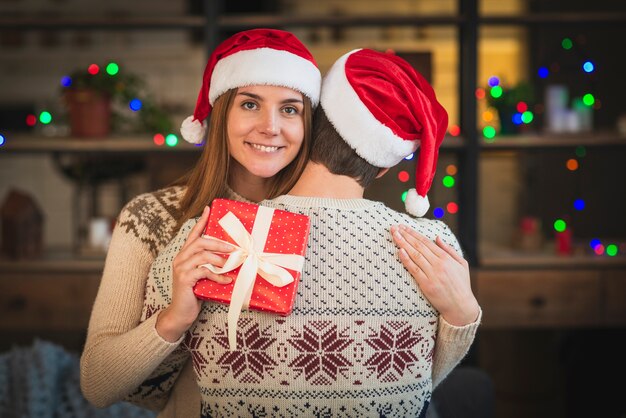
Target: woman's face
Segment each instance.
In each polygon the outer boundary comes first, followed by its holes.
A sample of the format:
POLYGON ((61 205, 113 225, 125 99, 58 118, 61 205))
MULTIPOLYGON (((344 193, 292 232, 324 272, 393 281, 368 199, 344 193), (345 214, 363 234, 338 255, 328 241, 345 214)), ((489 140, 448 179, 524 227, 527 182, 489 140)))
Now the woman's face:
POLYGON ((304 106, 302 94, 286 87, 260 86, 239 87, 227 118, 227 132, 230 155, 234 161, 233 168, 237 171, 236 175, 251 175, 262 178, 271 178, 295 159, 304 139, 304 123, 303 114, 304 106))

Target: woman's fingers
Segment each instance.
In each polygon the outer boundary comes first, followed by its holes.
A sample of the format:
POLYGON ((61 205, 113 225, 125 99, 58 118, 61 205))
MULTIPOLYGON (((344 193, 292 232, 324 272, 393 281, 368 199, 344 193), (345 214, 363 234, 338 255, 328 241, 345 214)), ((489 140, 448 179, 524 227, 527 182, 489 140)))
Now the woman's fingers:
POLYGON ((203 267, 199 267, 198 269, 203 271, 205 275, 204 278, 205 278, 220 284, 229 284, 234 280, 230 277, 225 275, 218 275, 203 267))
POLYGON ((434 256, 439 258, 445 256, 445 252, 441 249, 432 241, 421 234, 420 234, 411 228, 405 225, 399 225, 399 229, 403 236, 408 240, 414 243, 415 248, 419 249, 426 255, 427 252, 429 252, 434 256))
POLYGON ((224 257, 209 251, 201 251, 182 261, 183 262, 176 263, 175 268, 178 273, 183 273, 185 272, 206 264, 210 264, 218 268, 223 267, 226 261, 224 257))
MULTIPOLYGON (((408 259, 418 267, 420 271, 424 273, 428 276, 431 270, 431 262, 427 257, 427 255, 434 258, 431 254, 426 254, 420 251, 423 247, 414 238, 402 233, 399 229, 394 229, 393 236, 394 240, 402 252, 403 251, 407 255, 408 259)), ((403 260, 403 263, 407 269, 411 266, 408 265, 403 260)))
POLYGON ((419 265, 415 263, 411 257, 404 248, 400 248, 399 255, 401 261, 407 270, 415 279, 419 285, 423 281, 429 278, 420 267, 419 265))
POLYGON ((435 241, 438 246, 440 247, 447 253, 456 261, 463 265, 466 261, 462 256, 458 254, 456 250, 454 248, 443 241, 440 236, 437 236, 435 241))

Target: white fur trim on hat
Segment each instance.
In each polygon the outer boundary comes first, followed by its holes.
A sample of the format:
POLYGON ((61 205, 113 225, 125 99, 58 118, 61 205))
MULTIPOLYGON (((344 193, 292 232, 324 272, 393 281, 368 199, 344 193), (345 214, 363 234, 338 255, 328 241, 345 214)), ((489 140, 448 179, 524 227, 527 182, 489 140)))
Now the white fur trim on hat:
POLYGON ((209 101, 212 106, 216 99, 228 90, 244 86, 259 85, 270 85, 286 87, 299 91, 310 99, 314 107, 319 103, 321 84, 321 73, 313 62, 286 51, 269 48, 259 48, 251 50, 244 50, 225 57, 218 61, 213 71, 210 83, 209 101))
POLYGON ((417 194, 416 189, 412 188, 408 192, 405 201, 405 207, 407 212, 417 217, 421 217, 425 215, 428 210, 430 206, 428 196, 421 196, 417 194))
POLYGON ((342 138, 355 150, 357 154, 376 167, 392 167, 417 149, 419 141, 413 141, 405 140, 395 135, 391 129, 379 122, 360 99, 348 80, 345 73, 345 62, 351 54, 360 50, 356 49, 339 58, 325 76, 321 96, 321 105, 327 117, 342 138))
POLYGON ((195 144, 199 144, 203 142, 206 136, 207 130, 207 125, 206 121, 201 122, 197 120, 194 120, 193 116, 189 116, 182 122, 180 131, 183 138, 188 142, 195 144))

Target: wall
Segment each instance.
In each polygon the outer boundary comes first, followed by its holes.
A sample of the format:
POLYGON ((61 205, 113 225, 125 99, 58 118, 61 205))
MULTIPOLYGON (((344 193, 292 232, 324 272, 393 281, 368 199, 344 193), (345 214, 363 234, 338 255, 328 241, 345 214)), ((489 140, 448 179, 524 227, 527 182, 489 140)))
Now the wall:
MULTIPOLYGON (((132 71, 145 76, 157 99, 171 109, 173 120, 180 121, 193 110, 206 57, 203 45, 191 42, 189 33, 182 31, 67 31, 54 32, 24 31, 0 38, 0 78, 2 85, 0 92, 0 104, 31 103, 39 109, 61 110, 58 93, 60 77, 76 67, 113 59, 132 71)), ((390 48, 400 51, 428 51, 432 52, 433 84, 439 98, 450 114, 450 124, 458 124, 458 54, 455 28, 431 26, 427 27, 353 28, 334 30, 323 28, 303 29, 294 31, 311 49, 324 73, 342 53, 358 47, 390 48)), ((49 155, 0 155, 0 200, 11 187, 18 187, 34 195, 44 207, 46 218, 46 245, 51 246, 68 246, 72 240, 72 198, 74 186, 55 171, 49 155)), ((143 0, 132 2, 117 0, 105 2, 70 0, 60 2, 51 0, 19 1, 0 3, 0 13, 30 15, 54 15, 155 16, 182 15, 186 13, 187 4, 184 0, 162 1, 143 0)), ((375 0, 352 2, 333 0, 282 0, 279 4, 287 14, 306 15, 329 13, 364 14, 399 13, 454 14, 456 0, 393 0, 382 2, 375 0)), ((524 32, 509 28, 488 30, 482 33, 479 55, 479 85, 484 85, 489 76, 496 74, 512 82, 524 78, 524 32)), ((508 236, 505 225, 512 225, 514 213, 507 208, 482 205, 481 216, 493 220, 492 211, 496 209, 498 222, 481 222, 480 236, 495 236, 499 240, 508 236)), ((493 178, 497 172, 502 184, 515 184, 517 180, 515 162, 500 159, 496 164, 484 163, 481 173, 485 179, 493 178)), ((499 12, 513 12, 521 10, 523 2, 519 0, 500 1, 490 0, 481 3, 485 10, 499 12)), ((105 214, 112 217, 119 209, 119 205, 112 196, 117 186, 111 185, 103 188, 101 200, 105 214)), ((493 190, 486 190, 481 199, 491 199, 493 190)), ((146 179, 137 179, 137 184, 146 184, 146 179)), ((447 223, 454 224, 456 220, 443 218, 447 223)), ((440 164, 439 172, 446 167, 440 164)), ((446 160, 446 165, 454 162, 446 160)))

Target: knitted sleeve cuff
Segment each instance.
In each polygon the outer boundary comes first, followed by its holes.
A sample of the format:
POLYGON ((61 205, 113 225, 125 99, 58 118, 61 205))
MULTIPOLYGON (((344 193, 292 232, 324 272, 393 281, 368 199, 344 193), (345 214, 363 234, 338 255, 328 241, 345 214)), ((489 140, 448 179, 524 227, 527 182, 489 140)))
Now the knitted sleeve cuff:
POLYGON ((482 318, 482 310, 479 306, 479 313, 477 319, 472 323, 462 326, 457 326, 449 324, 440 314, 439 318, 439 338, 449 341, 462 341, 474 338, 477 330, 482 318))
POLYGON ((177 348, 183 340, 186 334, 183 334, 176 342, 170 342, 166 340, 160 336, 156 329, 156 325, 159 313, 153 315, 144 322, 150 323, 150 326, 146 326, 146 332, 150 331, 150 336, 145 336, 154 341, 151 343, 155 344, 158 351, 170 352, 177 348))

